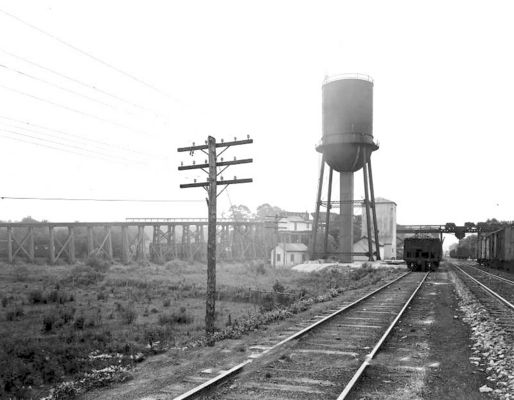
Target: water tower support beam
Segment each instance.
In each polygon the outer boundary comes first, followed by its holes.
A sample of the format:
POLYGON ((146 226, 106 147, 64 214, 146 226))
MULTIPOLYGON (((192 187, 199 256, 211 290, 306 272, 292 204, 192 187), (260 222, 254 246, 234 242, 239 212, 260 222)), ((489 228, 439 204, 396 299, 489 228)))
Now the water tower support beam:
POLYGON ((310 253, 311 253, 311 258, 315 258, 316 249, 317 233, 319 218, 319 214, 320 210, 323 181, 325 162, 325 158, 323 154, 322 160, 318 188, 317 196, 316 201, 316 209, 313 222, 311 246, 312 246, 310 253))
MULTIPOLYGON (((373 261, 373 252, 372 243, 371 230, 370 207, 369 195, 368 178, 367 169, 366 164, 363 169, 364 184, 365 196, 366 220, 367 226, 367 236, 368 240, 369 258, 370 261, 373 261)), ((366 150, 363 148, 365 160, 366 158, 366 150)))
POLYGON ((381 260, 380 252, 379 235, 377 220, 376 208, 373 179, 371 161, 371 156, 368 161, 367 166, 369 173, 370 191, 372 206, 373 223, 374 233, 376 248, 376 252, 377 260, 381 260))
POLYGON ((328 194, 327 203, 326 220, 325 227, 324 248, 324 253, 323 257, 326 258, 327 254, 328 246, 329 231, 330 219, 331 201, 332 187, 333 169, 334 168, 330 167, 329 173, 328 194))

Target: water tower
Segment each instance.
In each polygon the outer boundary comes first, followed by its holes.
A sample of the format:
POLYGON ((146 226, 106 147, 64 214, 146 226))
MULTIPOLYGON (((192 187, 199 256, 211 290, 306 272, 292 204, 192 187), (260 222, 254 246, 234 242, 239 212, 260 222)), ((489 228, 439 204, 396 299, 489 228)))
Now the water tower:
POLYGON ((325 258, 332 255, 344 262, 353 262, 353 222, 354 194, 354 172, 363 169, 365 196, 364 204, 366 211, 367 232, 369 250, 368 255, 370 260, 373 260, 373 253, 370 211, 373 215, 374 237, 376 248, 376 257, 380 259, 378 235, 374 202, 374 194, 371 163, 371 153, 378 149, 378 145, 373 139, 373 81, 369 76, 360 74, 347 74, 326 78, 322 86, 322 141, 315 149, 322 154, 322 162, 320 173, 315 215, 313 223, 313 233, 311 245, 311 258, 325 258), (327 247, 331 207, 340 206, 340 220, 339 249, 337 253, 327 253, 327 247), (326 206, 327 211, 326 215, 323 251, 316 250, 321 206, 326 206), (333 171, 339 172, 340 182, 340 197, 339 202, 331 200, 333 171), (328 196, 326 201, 322 201, 323 177, 326 163, 329 168, 328 196))

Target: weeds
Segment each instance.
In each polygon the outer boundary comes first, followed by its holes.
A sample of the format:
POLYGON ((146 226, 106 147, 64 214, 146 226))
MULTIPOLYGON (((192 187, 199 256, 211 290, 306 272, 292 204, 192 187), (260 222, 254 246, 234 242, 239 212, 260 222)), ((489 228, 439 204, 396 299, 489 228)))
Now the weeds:
POLYGON ((123 323, 127 324, 131 324, 136 320, 138 315, 133 304, 129 304, 129 306, 125 307, 121 306, 120 310, 118 311, 123 322, 123 323))
POLYGON ((158 321, 160 325, 187 324, 193 323, 193 317, 187 313, 185 307, 181 307, 179 312, 175 312, 163 314, 159 315, 158 321))

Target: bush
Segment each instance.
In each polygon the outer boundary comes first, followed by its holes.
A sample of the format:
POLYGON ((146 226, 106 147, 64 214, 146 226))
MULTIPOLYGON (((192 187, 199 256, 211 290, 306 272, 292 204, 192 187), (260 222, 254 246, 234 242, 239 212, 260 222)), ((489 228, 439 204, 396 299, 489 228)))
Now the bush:
POLYGON ((43 332, 48 332, 52 331, 52 329, 57 320, 55 314, 56 313, 51 312, 46 314, 43 317, 42 323, 43 327, 42 328, 43 332))
POLYGON ((28 296, 28 300, 30 304, 36 304, 47 303, 47 299, 41 289, 34 289, 29 292, 28 296))
POLYGON ((71 271, 70 275, 64 280, 67 282, 72 283, 76 285, 80 285, 87 286, 95 284, 103 280, 105 275, 101 272, 97 271, 88 265, 79 265, 74 267, 71 271))
POLYGON ((285 291, 285 287, 278 281, 276 281, 272 287, 274 292, 279 293, 284 293, 285 291))
POLYGON ((170 299, 168 298, 166 298, 163 302, 163 307, 169 307, 171 303, 170 299))
POLYGON ((3 297, 1 301, 2 307, 5 308, 8 304, 9 301, 7 297, 3 297))
POLYGON ((64 304, 69 301, 72 301, 73 297, 65 292, 58 289, 56 289, 47 294, 46 296, 47 302, 52 303, 64 304))
POLYGON ((95 271, 104 273, 107 272, 111 264, 110 261, 107 260, 99 256, 95 255, 96 256, 90 256, 86 261, 86 265, 87 265, 94 269, 95 271))
POLYGON ((63 322, 65 324, 71 321, 73 318, 75 314, 75 309, 72 307, 64 307, 59 309, 59 316, 60 318, 63 322))
POLYGON ((175 312, 163 314, 159 315, 158 321, 160 325, 187 324, 194 322, 193 321, 193 317, 187 313, 185 307, 181 307, 180 312, 175 312))
POLYGON ((9 309, 6 313, 6 320, 9 321, 13 321, 20 317, 24 315, 24 310, 22 306, 17 304, 15 307, 10 310, 9 309))

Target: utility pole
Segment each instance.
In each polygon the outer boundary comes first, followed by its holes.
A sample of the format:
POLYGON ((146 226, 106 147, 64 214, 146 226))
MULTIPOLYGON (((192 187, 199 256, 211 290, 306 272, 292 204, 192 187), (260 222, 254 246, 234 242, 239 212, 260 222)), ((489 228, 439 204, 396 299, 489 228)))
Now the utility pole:
POLYGON ((192 157, 195 151, 200 150, 208 156, 208 161, 202 164, 182 165, 178 167, 179 171, 197 169, 201 169, 209 176, 206 182, 182 184, 181 183, 180 188, 191 188, 202 187, 207 191, 208 219, 207 262, 207 288, 206 307, 205 326, 208 345, 213 345, 215 341, 211 340, 215 330, 215 308, 216 286, 216 229, 217 207, 217 198, 228 186, 233 184, 250 183, 254 180, 250 178, 246 179, 240 179, 224 180, 222 174, 229 166, 241 164, 252 163, 254 159, 247 159, 228 161, 223 161, 223 158, 218 162, 217 158, 230 147, 235 146, 254 143, 248 136, 246 140, 237 140, 237 138, 229 142, 222 141, 218 144, 213 136, 209 136, 204 145, 193 145, 188 147, 178 148, 178 152, 189 152, 192 157), (218 193, 217 186, 224 186, 222 190, 218 193), (223 148, 218 154, 217 150, 218 148, 223 148), (218 167, 223 167, 219 172, 218 167))

